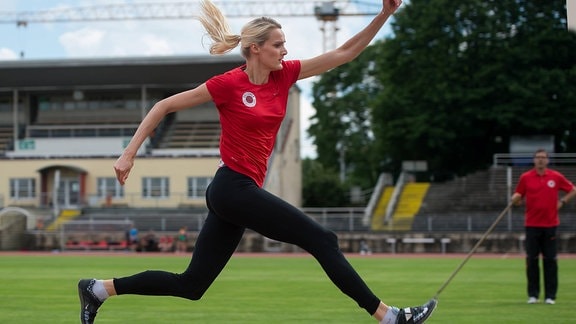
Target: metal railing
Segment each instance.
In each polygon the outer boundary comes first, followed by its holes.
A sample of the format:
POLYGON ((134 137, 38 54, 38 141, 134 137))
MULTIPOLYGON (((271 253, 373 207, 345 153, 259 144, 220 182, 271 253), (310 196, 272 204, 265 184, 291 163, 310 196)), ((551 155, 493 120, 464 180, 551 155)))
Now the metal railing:
MULTIPOLYGON (((533 165, 533 153, 498 153, 493 155, 493 166, 522 165, 533 165)), ((563 164, 576 165, 576 153, 553 153, 548 153, 549 159, 550 164, 554 165, 559 164, 563 164)))

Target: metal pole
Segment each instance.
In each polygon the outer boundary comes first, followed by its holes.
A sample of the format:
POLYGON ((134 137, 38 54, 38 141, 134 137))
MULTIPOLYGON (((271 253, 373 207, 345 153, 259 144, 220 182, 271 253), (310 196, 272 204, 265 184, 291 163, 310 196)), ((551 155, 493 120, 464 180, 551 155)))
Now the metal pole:
POLYGON ((513 204, 510 202, 493 223, 489 228, 483 235, 476 244, 470 251, 466 257, 456 269, 438 290, 435 295, 433 299, 438 299, 439 294, 442 292, 455 276, 475 252, 480 245, 482 244, 485 239, 492 231, 499 222, 506 214, 509 211, 513 204))
POLYGON ((54 179, 52 196, 53 212, 55 219, 59 216, 60 211, 59 200, 60 177, 60 170, 56 169, 54 173, 54 179))
MULTIPOLYGON (((507 192, 508 196, 506 197, 511 197, 512 195, 512 167, 508 166, 507 169, 507 192)), ((508 216, 508 231, 511 232, 512 230, 512 216, 511 209, 509 209, 508 216)))
POLYGON ((19 131, 18 112, 19 92, 16 88, 13 91, 13 150, 16 150, 17 148, 18 137, 19 131))

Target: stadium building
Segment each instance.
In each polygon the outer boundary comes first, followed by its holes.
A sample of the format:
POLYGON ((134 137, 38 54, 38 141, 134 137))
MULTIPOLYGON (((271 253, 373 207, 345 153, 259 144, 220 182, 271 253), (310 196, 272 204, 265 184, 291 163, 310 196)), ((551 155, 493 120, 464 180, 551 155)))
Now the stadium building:
MULTIPOLYGON (((0 209, 6 206, 24 208, 34 215, 50 215, 71 218, 87 210, 126 208, 159 208, 179 210, 183 213, 205 214, 204 192, 218 166, 220 125, 217 110, 212 103, 171 114, 165 118, 141 148, 129 180, 123 188, 116 180, 112 166, 130 139, 141 120, 157 101, 182 91, 196 87, 212 76, 243 64, 243 58, 235 55, 201 56, 8 61, 0 62, 0 179, 0 209)), ((286 118, 279 132, 278 140, 271 158, 265 188, 297 206, 301 206, 301 187, 299 113, 300 89, 294 85, 290 94, 286 118)), ((29 216, 27 228, 35 227, 36 220, 29 216)))

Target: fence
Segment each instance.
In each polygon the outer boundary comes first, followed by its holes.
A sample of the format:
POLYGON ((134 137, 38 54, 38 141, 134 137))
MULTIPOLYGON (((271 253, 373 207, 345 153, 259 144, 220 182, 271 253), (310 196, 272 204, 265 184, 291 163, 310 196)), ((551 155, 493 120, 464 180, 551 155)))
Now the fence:
MULTIPOLYGON (((412 231, 372 231, 362 224, 364 213, 363 208, 306 208, 302 210, 319 223, 338 234, 342 250, 346 252, 357 252, 360 242, 364 241, 371 246, 373 252, 393 252, 390 241, 403 242, 403 238, 413 238, 434 240, 434 244, 412 244, 408 245, 402 244, 396 247, 398 252, 464 252, 474 244, 480 235, 486 231, 498 215, 494 213, 460 214, 432 214, 416 216, 412 231), (438 243, 447 238, 451 243, 443 246, 438 243)), ((163 215, 155 214, 142 215, 134 212, 118 218, 93 217, 69 222, 57 231, 29 230, 24 234, 11 236, 14 242, 4 246, 11 250, 27 249, 32 250, 103 250, 110 251, 127 249, 126 242, 126 231, 133 226, 137 227, 142 235, 152 231, 159 236, 175 235, 179 226, 186 225, 192 235, 197 235, 207 214, 196 213, 186 216, 170 214, 163 215)), ((521 241, 523 230, 521 210, 516 210, 512 215, 512 219, 503 219, 495 228, 492 235, 487 239, 485 245, 490 247, 485 251, 500 252, 517 252, 521 250, 521 241)), ((562 252, 575 252, 576 245, 576 214, 562 215, 563 222, 560 231, 562 252)), ((261 251, 266 239, 248 230, 239 247, 239 251, 256 252, 261 251)))

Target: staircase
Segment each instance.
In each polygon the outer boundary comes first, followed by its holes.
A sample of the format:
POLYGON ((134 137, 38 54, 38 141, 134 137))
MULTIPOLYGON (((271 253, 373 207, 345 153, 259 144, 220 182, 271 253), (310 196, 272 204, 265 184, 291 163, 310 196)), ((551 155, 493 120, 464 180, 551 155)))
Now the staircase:
POLYGON ((7 151, 10 146, 13 139, 13 130, 12 125, 0 125, 0 156, 1 156, 7 151))
POLYGON ((391 186, 387 186, 383 191, 374 210, 371 220, 371 230, 377 231, 386 229, 384 225, 384 219, 386 214, 386 210, 394 189, 395 188, 391 186))
POLYGON ((161 146, 161 148, 168 148, 175 149, 182 148, 217 148, 219 145, 219 140, 221 132, 219 121, 179 121, 174 123, 171 130, 166 135, 164 142, 161 146))
POLYGON ((67 222, 72 220, 81 214, 81 211, 77 209, 63 209, 60 213, 59 215, 54 222, 49 225, 46 229, 48 231, 54 231, 59 229, 61 225, 67 223, 67 222))
POLYGON ((407 183, 405 186, 400 196, 400 198, 392 217, 392 222, 388 225, 388 229, 398 231, 407 231, 411 230, 412 224, 415 216, 419 211, 430 185, 429 183, 407 183))

